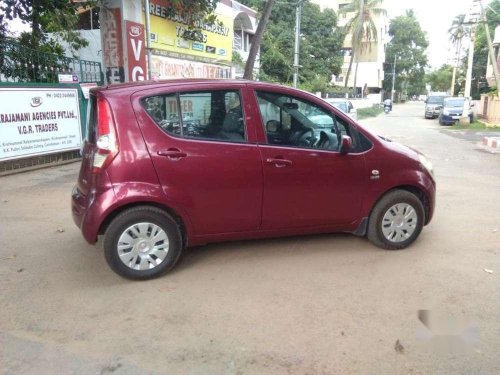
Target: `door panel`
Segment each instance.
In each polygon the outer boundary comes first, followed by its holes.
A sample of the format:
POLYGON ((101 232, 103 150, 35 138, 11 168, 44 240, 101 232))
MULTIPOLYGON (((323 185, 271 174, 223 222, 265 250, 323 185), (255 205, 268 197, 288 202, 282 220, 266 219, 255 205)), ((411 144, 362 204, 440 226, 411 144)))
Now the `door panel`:
POLYGON ((366 183, 365 164, 364 155, 352 154, 343 155, 333 152, 285 148, 269 146, 260 146, 263 159, 284 159, 290 162, 282 167, 274 163, 264 163, 264 191, 262 228, 267 229, 327 225, 337 225, 348 224, 359 218, 366 183))
MULTIPOLYGON (((167 200, 174 200, 186 210, 191 220, 196 235, 202 235, 255 230, 259 229, 261 218, 262 188, 262 165, 259 151, 256 144, 247 143, 244 136, 239 136, 237 142, 227 138, 228 131, 233 127, 223 124, 224 109, 218 108, 216 114, 210 112, 210 103, 204 102, 197 108, 196 99, 188 105, 179 101, 177 108, 189 108, 189 116, 185 116, 181 109, 181 115, 176 115, 173 110, 168 114, 158 112, 157 117, 167 117, 162 126, 158 126, 159 120, 148 114, 141 103, 142 96, 136 95, 132 100, 142 132, 167 200), (211 139, 200 139, 207 124, 212 128, 216 128, 214 117, 218 118, 220 131, 208 136, 216 136, 224 133, 225 140, 211 139), (181 117, 183 126, 178 125, 181 117), (198 116, 197 112, 204 113, 198 116)), ((183 98, 182 94, 189 95, 189 91, 185 89, 177 98, 183 98)), ((171 109, 175 107, 171 99, 168 105, 171 109)))
POLYGON ((274 89, 270 91, 260 89, 255 91, 254 99, 260 111, 260 126, 263 132, 257 132, 264 136, 259 147, 262 154, 264 173, 264 185, 262 229, 271 229, 316 226, 343 226, 358 220, 368 180, 365 170, 365 158, 362 152, 343 154, 339 152, 341 135, 349 135, 356 141, 355 132, 344 119, 339 118, 331 108, 317 103, 317 98, 309 98, 297 92, 290 93, 288 89, 274 89))

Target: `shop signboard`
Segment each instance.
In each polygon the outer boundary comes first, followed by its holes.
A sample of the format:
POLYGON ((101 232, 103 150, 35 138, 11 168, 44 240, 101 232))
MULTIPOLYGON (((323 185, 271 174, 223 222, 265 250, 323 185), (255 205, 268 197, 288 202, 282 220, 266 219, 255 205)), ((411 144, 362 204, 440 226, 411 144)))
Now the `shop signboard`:
POLYGON ((82 139, 81 132, 81 124, 79 108, 78 92, 76 88, 61 88, 1 87, 0 92, 0 102, 2 106, 0 113, 0 161, 77 149, 80 148, 82 139))
POLYGON ((231 72, 231 67, 206 63, 190 61, 161 56, 153 55, 152 58, 152 74, 153 78, 158 79, 187 78, 197 78, 216 79, 223 78, 227 79, 232 77, 231 72))
POLYGON ((128 58, 128 73, 129 81, 141 81, 145 80, 147 68, 146 64, 145 41, 144 35, 145 33, 144 27, 142 24, 126 20, 125 24, 126 26, 127 54, 128 58))
POLYGON ((201 21, 196 21, 196 28, 190 28, 188 22, 180 16, 171 16, 169 10, 168 0, 150 0, 150 17, 151 33, 156 34, 156 39, 151 41, 151 47, 155 49, 175 53, 214 60, 221 62, 231 62, 232 58, 233 26, 233 20, 231 17, 217 14, 217 21, 213 24, 208 24, 201 21), (224 53, 217 52, 222 50, 224 53))

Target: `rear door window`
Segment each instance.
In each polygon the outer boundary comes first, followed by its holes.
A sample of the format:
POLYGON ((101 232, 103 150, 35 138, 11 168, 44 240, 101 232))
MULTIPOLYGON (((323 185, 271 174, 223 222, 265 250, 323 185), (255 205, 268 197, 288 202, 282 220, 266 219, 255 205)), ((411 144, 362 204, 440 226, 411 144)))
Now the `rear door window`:
POLYGON ((168 94, 149 97, 142 100, 142 105, 155 122, 165 131, 171 135, 187 138, 195 138, 209 140, 236 142, 246 142, 247 137, 240 92, 236 90, 215 90, 213 91, 199 91, 168 94))

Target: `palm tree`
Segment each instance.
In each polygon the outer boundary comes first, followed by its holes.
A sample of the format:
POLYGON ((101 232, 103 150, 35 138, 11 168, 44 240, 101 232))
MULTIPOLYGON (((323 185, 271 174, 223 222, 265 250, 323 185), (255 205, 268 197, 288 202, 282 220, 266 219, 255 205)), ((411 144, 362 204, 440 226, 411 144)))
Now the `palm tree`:
POLYGON ((460 53, 462 41, 465 36, 469 34, 469 30, 465 24, 464 25, 465 14, 461 14, 456 16, 452 23, 452 25, 447 32, 450 34, 450 40, 456 47, 456 63, 453 64, 453 70, 451 88, 451 95, 454 95, 455 85, 456 70, 458 62, 460 57, 460 53))
POLYGON ((346 26, 351 37, 352 43, 351 56, 345 82, 345 87, 347 87, 349 77, 351 72, 354 59, 357 59, 354 81, 354 90, 356 90, 357 69, 359 62, 359 57, 365 48, 371 50, 372 44, 377 42, 378 38, 377 26, 374 21, 376 16, 388 14, 382 6, 384 0, 353 0, 347 5, 339 10, 339 14, 354 14, 346 26))

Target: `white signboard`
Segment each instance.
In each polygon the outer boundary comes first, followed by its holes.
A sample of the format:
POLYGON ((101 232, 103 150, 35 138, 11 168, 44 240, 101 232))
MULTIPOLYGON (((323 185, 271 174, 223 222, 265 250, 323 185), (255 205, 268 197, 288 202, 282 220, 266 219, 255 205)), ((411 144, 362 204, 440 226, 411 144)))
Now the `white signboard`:
POLYGON ((78 75, 74 74, 58 74, 58 79, 59 83, 77 83, 79 82, 79 78, 78 75))
POLYGON ((181 78, 206 78, 210 79, 221 78, 232 78, 232 74, 231 67, 227 66, 218 65, 177 59, 163 56, 153 55, 152 58, 152 74, 154 78, 162 79, 181 78))
POLYGON ((77 89, 70 88, 66 89, 46 88, 6 88, 0 88, 0 161, 18 158, 76 149, 80 148, 82 138, 78 94, 77 89))

